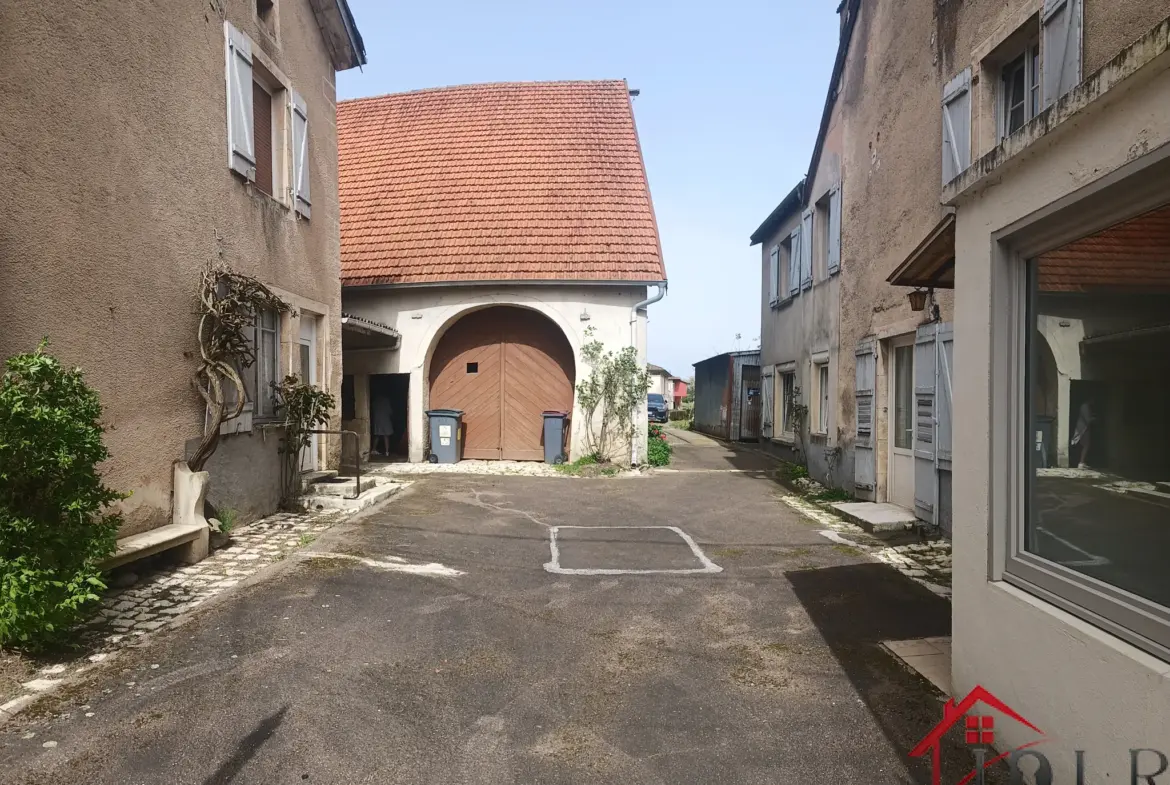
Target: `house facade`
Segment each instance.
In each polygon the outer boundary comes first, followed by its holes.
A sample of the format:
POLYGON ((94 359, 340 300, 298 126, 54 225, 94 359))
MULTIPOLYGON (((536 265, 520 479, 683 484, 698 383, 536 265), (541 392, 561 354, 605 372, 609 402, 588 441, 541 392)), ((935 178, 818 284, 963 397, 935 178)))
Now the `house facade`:
POLYGON ((663 395, 668 412, 676 407, 674 378, 665 368, 652 364, 647 364, 649 380, 649 386, 648 393, 663 395))
MULTIPOLYGON (((466 458, 542 460, 542 411, 568 412, 568 453, 571 460, 595 450, 600 411, 589 427, 578 394, 579 383, 590 376, 585 350, 596 341, 610 353, 633 347, 639 364, 645 365, 647 307, 666 294, 665 270, 628 87, 623 81, 470 85, 348 101, 340 105, 343 305, 346 313, 392 331, 379 345, 345 338, 345 386, 353 391, 346 426, 362 434, 363 450, 378 446, 374 413, 393 412, 392 452, 404 459, 421 462, 429 455, 427 409, 452 408, 463 411, 463 453, 466 458)), ((610 445, 614 460, 639 462, 646 457, 646 412, 644 402, 632 414, 636 438, 610 445)))
MULTIPOLYGON (((1034 0, 1009 6, 988 1, 923 4, 878 0, 842 3, 842 39, 829 96, 840 108, 842 202, 835 430, 852 472, 831 481, 864 499, 901 505, 953 538, 953 683, 958 696, 984 687, 1063 745, 1049 756, 1055 782, 1076 780, 1075 750, 1086 751, 1085 782, 1131 777, 1131 748, 1162 748, 1170 734, 1170 602, 1160 556, 1169 550, 1170 465, 1164 448, 1170 429, 1164 394, 1170 375, 1170 159, 1170 3, 1034 0)), ((764 371, 790 354, 814 350, 816 340, 798 319, 773 311, 771 245, 794 232, 814 198, 795 189, 752 239, 763 245, 764 371)), ((997 728, 996 745, 1004 750, 1027 741, 1016 727, 997 728)), ((809 470, 826 471, 808 454, 809 470)))
MULTIPOLYGON (((132 495, 123 503, 124 537, 171 523, 173 463, 187 458, 202 434, 206 408, 191 383, 199 354, 196 310, 201 268, 218 259, 266 284, 294 308, 289 314, 258 314, 255 339, 259 361, 244 373, 250 396, 244 417, 225 425, 225 435, 207 468, 211 475, 208 502, 237 510, 242 521, 274 511, 280 498, 279 428, 268 385, 287 373, 299 373, 336 395, 340 387, 340 299, 334 74, 366 62, 361 40, 346 3, 320 0, 232 0, 176 10, 168 5, 95 2, 82 6, 14 1, 0 9, 0 67, 18 89, 0 91, 0 160, 8 174, 0 199, 5 216, 0 232, 4 277, 0 300, 5 316, 0 345, 3 356, 34 349, 43 336, 64 363, 79 365, 102 396, 111 459, 102 469, 107 485, 132 495)), ((337 445, 322 438, 311 457, 315 466, 329 463, 337 445)))

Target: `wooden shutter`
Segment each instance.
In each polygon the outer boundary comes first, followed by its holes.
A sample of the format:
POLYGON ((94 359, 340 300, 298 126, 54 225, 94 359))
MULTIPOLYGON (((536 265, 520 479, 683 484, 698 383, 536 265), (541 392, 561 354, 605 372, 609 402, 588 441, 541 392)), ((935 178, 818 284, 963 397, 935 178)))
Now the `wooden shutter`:
POLYGON ((761 434, 764 439, 772 438, 774 431, 774 387, 775 379, 773 367, 763 370, 761 386, 761 395, 762 399, 761 406, 761 434))
POLYGON ((1045 0, 1041 18, 1042 40, 1042 94, 1044 107, 1048 107, 1078 84, 1081 78, 1082 56, 1082 0, 1045 0))
POLYGON ((866 339, 859 343, 855 351, 856 367, 855 397, 856 405, 856 427, 854 448, 855 454, 855 486, 858 490, 873 493, 876 487, 876 460, 874 431, 875 425, 876 355, 876 345, 873 339, 866 339))
POLYGON ((802 238, 799 226, 790 237, 790 250, 788 270, 788 296, 792 296, 798 293, 800 289, 801 261, 801 256, 802 238))
POLYGON ((310 169, 307 151, 308 137, 308 124, 307 107, 302 97, 295 91, 290 91, 290 114, 292 173, 292 197, 295 210, 306 218, 310 218, 310 169))
POLYGON ((769 269, 770 291, 770 302, 775 303, 779 297, 780 261, 779 263, 780 251, 779 246, 774 246, 771 251, 769 269))
POLYGON ((833 275, 839 271, 841 262, 841 243, 842 221, 841 211, 842 207, 841 188, 839 183, 831 189, 829 208, 829 223, 828 274, 833 275))
POLYGON ((253 91, 253 61, 250 38, 225 21, 228 140, 229 144, 229 168, 250 180, 254 180, 256 175, 255 168, 256 157, 254 140, 253 91))
POLYGON ((938 386, 936 396, 937 419, 936 450, 937 461, 940 469, 950 471, 952 458, 952 434, 953 412, 952 381, 954 331, 952 323, 939 324, 936 337, 938 372, 938 386))
POLYGON ((801 265, 801 289, 810 289, 813 280, 812 269, 813 239, 813 208, 809 208, 802 214, 802 227, 801 234, 804 239, 801 245, 800 261, 801 265))
POLYGON ((951 80, 944 88, 942 104, 942 124, 943 144, 942 179, 944 185, 959 176, 970 166, 971 102, 971 71, 969 67, 951 80))
POLYGON ((921 325, 917 330, 914 349, 914 411, 913 437, 915 514, 919 519, 932 523, 936 522, 936 404, 937 363, 936 352, 936 324, 921 325))

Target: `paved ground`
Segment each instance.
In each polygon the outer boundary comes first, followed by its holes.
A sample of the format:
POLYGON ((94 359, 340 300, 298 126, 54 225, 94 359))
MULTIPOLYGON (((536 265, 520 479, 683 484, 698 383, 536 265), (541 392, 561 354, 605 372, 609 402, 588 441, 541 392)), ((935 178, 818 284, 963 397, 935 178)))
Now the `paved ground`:
MULTIPOLYGON (((768 459, 699 439, 676 452, 675 474, 597 480, 439 475, 422 478, 390 505, 330 530, 310 550, 348 554, 348 559, 288 559, 226 593, 190 618, 0 729, 0 781, 7 783, 623 783, 929 783, 926 764, 907 761, 906 751, 942 716, 939 695, 877 647, 876 641, 949 634, 949 604, 903 576, 823 537, 793 509, 777 500, 782 491, 767 477, 768 459), (584 575, 550 574, 550 531, 557 526, 676 526, 721 572, 584 575), (427 566, 414 575, 377 568, 392 556, 427 566), (463 574, 445 578, 439 564, 463 574)), ((563 541, 562 556, 575 568, 665 569, 695 566, 667 529, 646 533, 614 528, 563 541)), ((970 761, 952 748, 944 755, 950 782, 966 773, 970 761)))

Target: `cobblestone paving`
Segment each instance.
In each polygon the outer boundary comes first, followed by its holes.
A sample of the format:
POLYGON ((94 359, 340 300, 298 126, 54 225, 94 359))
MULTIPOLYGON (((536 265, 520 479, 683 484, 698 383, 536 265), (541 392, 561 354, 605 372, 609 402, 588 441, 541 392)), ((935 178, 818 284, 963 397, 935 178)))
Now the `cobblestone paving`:
POLYGON ((837 536, 829 539, 857 548, 877 560, 887 564, 939 595, 950 598, 951 593, 952 557, 950 541, 943 539, 899 545, 891 545, 874 537, 856 525, 843 520, 836 515, 814 503, 793 495, 781 496, 782 501, 823 527, 822 533, 829 532, 837 536))
POLYGON ((53 689, 71 676, 85 671, 108 659, 121 649, 137 643, 145 636, 163 627, 256 573, 264 567, 307 545, 318 535, 348 516, 343 510, 313 513, 279 513, 241 528, 233 534, 229 546, 213 552, 207 559, 193 565, 162 568, 141 576, 136 584, 127 588, 110 590, 104 598, 97 615, 83 626, 81 638, 83 654, 73 661, 59 663, 40 669, 36 678, 22 684, 22 692, 16 695, 0 695, 0 722, 26 706, 42 694, 53 689))

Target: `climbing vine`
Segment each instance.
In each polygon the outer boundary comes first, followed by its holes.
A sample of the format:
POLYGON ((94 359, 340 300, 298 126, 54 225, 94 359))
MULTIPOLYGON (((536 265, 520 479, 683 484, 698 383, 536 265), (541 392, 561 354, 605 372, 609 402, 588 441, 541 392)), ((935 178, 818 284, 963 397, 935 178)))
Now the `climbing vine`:
POLYGON ((199 313, 198 337, 200 364, 193 378, 193 384, 207 405, 208 415, 205 419, 203 438, 188 464, 193 471, 201 471, 218 446, 221 423, 241 415, 246 399, 246 392, 238 370, 250 367, 255 361, 254 328, 257 314, 264 309, 282 313, 290 311, 290 306, 256 279, 233 271, 222 259, 216 259, 206 265, 202 272, 199 294, 199 313))
MULTIPOLYGON (((648 369, 638 361, 635 347, 625 347, 617 351, 607 351, 599 340, 590 340, 581 349, 582 360, 590 367, 590 375, 577 385, 578 401, 584 417, 587 449, 589 453, 600 460, 613 460, 616 450, 615 443, 625 446, 631 442, 636 430, 634 420, 635 412, 645 407, 649 380, 648 369)), ((587 338, 592 338, 594 330, 590 327, 585 334, 587 338)))
POLYGON ((332 395, 304 382, 297 375, 288 375, 275 387, 276 407, 283 414, 284 432, 279 449, 282 456, 282 496, 286 506, 291 506, 301 494, 300 474, 304 453, 311 443, 314 430, 320 429, 329 421, 331 413, 336 407, 336 400, 332 395))

